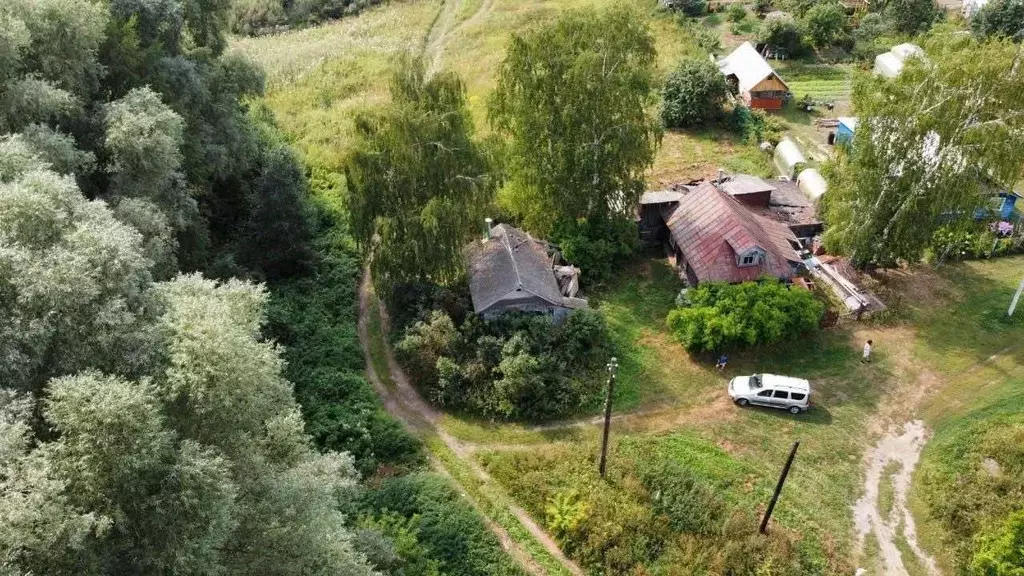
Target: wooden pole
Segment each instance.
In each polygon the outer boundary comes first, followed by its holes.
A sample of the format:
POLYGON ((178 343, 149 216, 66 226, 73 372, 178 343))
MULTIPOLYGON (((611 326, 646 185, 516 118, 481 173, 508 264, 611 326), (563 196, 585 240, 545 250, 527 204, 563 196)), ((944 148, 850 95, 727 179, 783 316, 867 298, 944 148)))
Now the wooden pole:
POLYGON ((768 523, 781 492, 789 472, 799 446, 799 441, 795 441, 793 445, 781 474, 773 495, 760 525, 759 530, 762 534, 766 532, 768 523))
POLYGON ((1011 302, 1007 315, 1010 317, 1012 316, 1019 301, 1021 297, 1024 292, 1024 279, 1022 279, 1020 284, 1011 302))
POLYGON ((609 374, 605 411, 602 445, 599 466, 600 478, 605 478, 607 451, 609 437, 612 402, 616 372, 618 366, 616 357, 612 357, 607 366, 609 374))

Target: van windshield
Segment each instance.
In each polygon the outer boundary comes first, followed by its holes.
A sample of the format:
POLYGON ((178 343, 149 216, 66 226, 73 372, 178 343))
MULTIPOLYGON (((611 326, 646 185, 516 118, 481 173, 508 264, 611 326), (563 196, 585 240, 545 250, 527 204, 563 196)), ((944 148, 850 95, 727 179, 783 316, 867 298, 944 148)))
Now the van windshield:
POLYGON ((751 376, 750 381, 750 386, 753 388, 760 388, 762 385, 762 374, 756 374, 751 376))

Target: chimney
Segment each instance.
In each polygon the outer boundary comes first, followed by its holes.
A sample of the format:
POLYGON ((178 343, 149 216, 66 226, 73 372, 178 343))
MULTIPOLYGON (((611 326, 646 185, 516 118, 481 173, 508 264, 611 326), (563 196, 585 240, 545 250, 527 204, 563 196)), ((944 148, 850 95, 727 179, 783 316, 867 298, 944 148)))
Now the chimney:
POLYGON ((493 219, 488 216, 485 220, 487 229, 484 241, 490 240, 492 233, 492 229, 493 219))
POLYGON ((725 175, 724 170, 720 168, 718 172, 717 184, 720 185, 725 182, 724 181, 725 175))

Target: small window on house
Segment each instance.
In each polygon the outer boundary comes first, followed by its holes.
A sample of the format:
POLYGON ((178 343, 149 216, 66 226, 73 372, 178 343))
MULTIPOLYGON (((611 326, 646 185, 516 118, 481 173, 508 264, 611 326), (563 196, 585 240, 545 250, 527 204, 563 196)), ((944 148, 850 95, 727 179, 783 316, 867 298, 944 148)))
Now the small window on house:
POLYGON ((793 400, 800 401, 804 399, 805 398, 805 394, 801 393, 797 393, 795 392, 791 394, 791 399, 793 400))
POLYGON ((759 397, 763 397, 766 398, 771 397, 773 391, 769 390, 765 390, 765 391, 760 392, 756 395, 759 397))
POLYGON ((751 265, 755 262, 756 256, 752 254, 749 254, 744 256, 740 262, 744 265, 751 265))
POLYGON ((787 399, 789 398, 789 394, 787 391, 781 390, 775 390, 773 396, 774 398, 779 399, 787 399))

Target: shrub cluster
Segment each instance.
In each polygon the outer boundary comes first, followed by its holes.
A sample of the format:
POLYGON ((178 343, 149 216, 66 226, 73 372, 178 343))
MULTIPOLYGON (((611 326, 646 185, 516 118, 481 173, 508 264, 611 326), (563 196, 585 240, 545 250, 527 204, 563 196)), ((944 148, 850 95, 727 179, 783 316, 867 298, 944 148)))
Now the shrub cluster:
MULTIPOLYGON (((502 549, 499 542, 468 502, 442 476, 426 473, 415 473, 403 476, 389 478, 363 494, 358 505, 360 509, 349 515, 362 514, 363 537, 367 540, 365 548, 376 552, 369 560, 383 573, 401 576, 519 576, 524 573, 502 549), (383 535, 387 546, 380 546, 379 535, 383 535)), ((357 539, 356 547, 364 548, 357 539)))
POLYGON ((690 352, 717 351, 748 345, 768 344, 816 330, 826 306, 809 291, 789 288, 778 280, 765 278, 760 281, 732 285, 721 283, 702 283, 696 288, 687 290, 680 299, 682 306, 668 313, 667 324, 675 338, 690 352))
POLYGON ((231 28, 236 34, 257 35, 269 33, 293 26, 312 25, 328 20, 354 15, 371 6, 379 4, 381 0, 232 0, 231 28))
POLYGON ((778 117, 767 113, 761 110, 753 110, 745 106, 737 105, 729 114, 727 118, 727 127, 749 143, 758 144, 762 142, 768 142, 776 146, 781 139, 786 128, 784 122, 778 117))
POLYGON ((926 260, 942 262, 949 260, 978 259, 1024 253, 1024 224, 1020 223, 996 222, 994 223, 978 223, 972 226, 948 225, 938 229, 933 236, 932 242, 926 254, 926 260))
POLYGON ((728 91, 726 81, 716 65, 708 59, 699 58, 683 59, 676 69, 668 74, 663 91, 663 101, 661 113, 663 122, 668 128, 687 128, 701 125, 716 119, 720 116, 728 91))
POLYGON ((401 320, 421 318, 397 332, 399 340, 395 348, 397 358, 430 401, 451 410, 462 410, 502 420, 541 420, 564 416, 593 403, 598 396, 602 381, 601 372, 609 356, 607 327, 601 315, 591 310, 578 310, 571 313, 561 325, 553 325, 550 317, 537 314, 509 313, 488 322, 471 313, 458 322, 458 310, 467 309, 461 304, 456 305, 455 317, 450 313, 452 306, 431 307, 438 301, 429 299, 414 306, 418 313, 401 312, 401 320))
POLYGON ((610 217, 605 219, 592 219, 582 218, 572 221, 564 221, 557 224, 553 236, 561 250, 564 258, 581 269, 582 279, 587 285, 593 286, 610 278, 621 263, 627 260, 637 248, 638 240, 636 225, 630 219, 619 217, 610 217))

